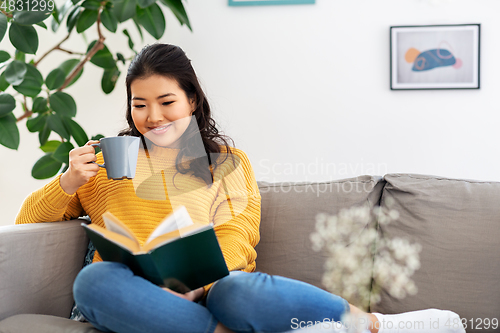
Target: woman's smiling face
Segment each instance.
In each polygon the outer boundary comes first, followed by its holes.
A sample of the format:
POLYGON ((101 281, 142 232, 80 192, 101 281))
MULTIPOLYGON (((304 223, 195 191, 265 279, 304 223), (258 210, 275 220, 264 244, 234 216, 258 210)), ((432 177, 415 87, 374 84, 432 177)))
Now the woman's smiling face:
POLYGON ((141 79, 136 79, 130 84, 131 94, 131 115, 134 123, 139 132, 155 144, 159 146, 173 148, 179 148, 179 139, 187 128, 191 120, 191 115, 195 108, 195 101, 188 99, 184 90, 180 88, 176 80, 160 75, 152 75, 141 79))

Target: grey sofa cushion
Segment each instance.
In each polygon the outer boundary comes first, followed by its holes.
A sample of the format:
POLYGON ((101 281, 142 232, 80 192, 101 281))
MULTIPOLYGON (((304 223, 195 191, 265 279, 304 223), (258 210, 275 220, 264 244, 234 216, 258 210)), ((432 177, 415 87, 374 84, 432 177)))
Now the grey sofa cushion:
POLYGON ((378 203, 383 185, 381 177, 371 176, 362 176, 354 178, 326 182, 308 183, 273 183, 259 182, 259 187, 262 198, 262 211, 260 232, 261 238, 256 248, 257 254, 257 270, 271 274, 283 276, 299 280, 324 288, 321 281, 324 270, 323 266, 326 259, 324 254, 313 251, 309 236, 314 231, 316 215, 321 212, 332 214, 337 214, 341 209, 369 202, 372 206, 378 203))
POLYGON ((82 266, 87 246, 88 239, 79 221, 67 221, 9 226, 0 228, 0 320, 16 314, 31 313, 47 314, 65 317, 69 316, 73 302, 72 287, 74 279, 82 266))
POLYGON ((432 307, 452 310, 468 320, 467 332, 493 332, 482 325, 482 329, 471 329, 471 318, 475 328, 480 322, 479 318, 500 318, 500 183, 450 179, 441 177, 407 174, 389 174, 384 177, 387 182, 383 191, 381 204, 385 205, 389 196, 395 200, 394 208, 400 212, 400 220, 382 229, 385 235, 404 237, 420 243, 423 248, 421 254, 421 268, 413 276, 419 290, 417 294, 402 300, 395 299, 384 293, 380 304, 372 306, 372 310, 384 313, 395 313, 432 307))
POLYGON ((55 316, 30 314, 22 314, 18 315, 12 316, 0 322, 0 333, 26 333, 30 332, 43 333, 101 333, 101 332, 88 323, 83 323, 55 316))

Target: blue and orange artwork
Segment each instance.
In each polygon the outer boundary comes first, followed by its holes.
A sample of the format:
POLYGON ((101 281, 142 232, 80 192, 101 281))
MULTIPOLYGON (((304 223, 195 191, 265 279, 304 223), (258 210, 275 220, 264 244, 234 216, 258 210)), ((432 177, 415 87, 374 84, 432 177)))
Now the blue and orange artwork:
POLYGON ((462 62, 459 58, 455 58, 449 50, 441 48, 433 49, 422 52, 414 48, 409 48, 405 55, 405 60, 409 63, 413 63, 412 71, 420 72, 430 70, 435 68, 451 66, 456 69, 458 69, 462 66, 462 62))

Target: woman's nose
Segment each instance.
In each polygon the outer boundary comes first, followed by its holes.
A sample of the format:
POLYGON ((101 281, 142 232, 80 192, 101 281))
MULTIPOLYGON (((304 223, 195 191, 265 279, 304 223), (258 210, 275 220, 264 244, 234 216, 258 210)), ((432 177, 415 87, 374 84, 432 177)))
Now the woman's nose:
POLYGON ((154 106, 150 107, 148 114, 148 121, 152 123, 155 123, 160 121, 163 120, 164 117, 160 110, 158 106, 154 106))

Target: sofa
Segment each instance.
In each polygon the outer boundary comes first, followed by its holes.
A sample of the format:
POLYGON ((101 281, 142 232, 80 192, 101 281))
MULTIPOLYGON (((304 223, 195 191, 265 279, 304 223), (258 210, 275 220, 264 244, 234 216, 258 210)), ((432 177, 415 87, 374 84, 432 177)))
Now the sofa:
MULTIPOLYGON (((427 308, 449 309, 459 314, 467 326, 466 332, 499 332, 500 312, 500 182, 478 181, 412 174, 388 174, 382 177, 366 175, 348 179, 309 183, 276 183, 258 182, 262 198, 261 240, 257 247, 257 270, 300 280, 323 288, 321 281, 326 254, 313 251, 309 235, 314 231, 316 213, 337 214, 341 209, 364 204, 385 206, 389 199, 400 216, 398 220, 382 227, 378 231, 385 237, 403 237, 423 245, 420 253, 421 267, 413 276, 419 293, 398 300, 382 290, 380 303, 370 305, 370 311, 390 314, 427 308)), ((61 332, 98 333, 90 324, 68 320, 73 303, 72 284, 82 265, 87 248, 88 240, 78 220, 27 225, 13 225, 0 228, 0 333, 24 332, 55 333, 61 332)))

